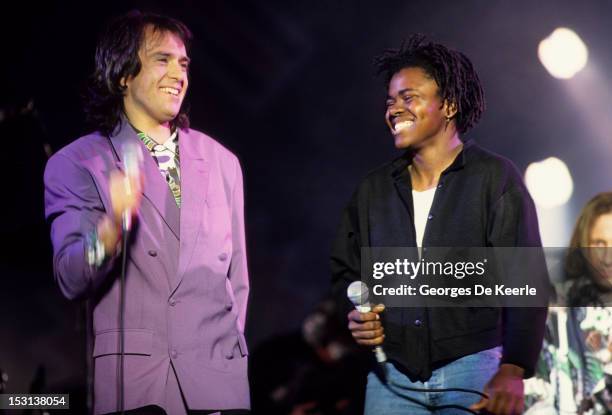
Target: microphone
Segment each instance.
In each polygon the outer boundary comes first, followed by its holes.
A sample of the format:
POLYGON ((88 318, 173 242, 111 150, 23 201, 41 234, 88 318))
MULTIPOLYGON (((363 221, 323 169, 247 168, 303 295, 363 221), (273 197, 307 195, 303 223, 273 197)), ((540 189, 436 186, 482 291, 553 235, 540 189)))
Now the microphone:
MULTIPOLYGON (((122 238, 120 286, 119 315, 119 358, 117 368, 117 405, 120 413, 124 414, 124 402, 125 398, 124 389, 124 368, 125 346, 125 314, 126 292, 125 285, 127 265, 128 249, 128 233, 132 226, 132 216, 134 212, 129 208, 125 208, 122 213, 122 238)), ((137 141, 127 141, 123 143, 121 150, 121 158, 124 176, 124 188, 125 192, 128 197, 133 196, 135 192, 140 191, 141 173, 143 162, 143 156, 140 143, 137 141), (138 183, 138 187, 134 189, 133 183, 138 183)))
MULTIPOLYGON (((362 313, 371 312, 372 306, 368 300, 369 296, 369 289, 367 285, 361 281, 353 281, 347 289, 347 296, 358 311, 362 313)), ((386 383, 386 369, 384 364, 387 360, 387 357, 381 345, 379 345, 374 347, 374 351, 375 357, 378 362, 383 383, 386 383)))
MULTIPOLYGON (((125 178, 124 184, 127 195, 131 195, 137 189, 133 189, 132 182, 140 183, 141 179, 141 173, 143 161, 143 157, 140 143, 133 141, 126 141, 122 147, 122 161, 125 178)), ((133 212, 129 209, 124 209, 122 216, 122 231, 127 232, 132 228, 132 216, 133 212)))

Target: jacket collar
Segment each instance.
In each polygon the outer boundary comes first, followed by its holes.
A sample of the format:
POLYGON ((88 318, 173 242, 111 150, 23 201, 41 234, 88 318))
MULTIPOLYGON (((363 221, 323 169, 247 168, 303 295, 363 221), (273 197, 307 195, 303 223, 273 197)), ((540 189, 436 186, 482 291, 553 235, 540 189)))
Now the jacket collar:
MULTIPOLYGON (((402 154, 402 155, 391 162, 391 175, 395 180, 399 180, 403 173, 407 171, 407 167, 411 164, 414 157, 414 153, 410 148, 402 154)), ((463 168, 468 161, 472 148, 477 145, 473 139, 469 139, 463 142, 463 147, 460 153, 456 157, 449 167, 442 172, 442 175, 447 174, 445 173, 463 168)))
POLYGON ((117 158, 117 168, 122 171, 125 170, 122 161, 123 145, 127 142, 133 142, 140 144, 143 157, 143 195, 154 207, 178 239, 180 232, 180 214, 174 198, 167 184, 161 175, 158 167, 144 144, 139 138, 125 116, 123 116, 116 130, 116 134, 109 137, 117 158))
POLYGON ((124 170, 121 161, 122 146, 125 141, 132 140, 140 144, 145 155, 144 160, 144 176, 143 196, 150 202, 180 242, 179 264, 178 271, 170 276, 171 294, 177 289, 191 262, 200 233, 202 217, 206 216, 203 211, 207 208, 206 199, 209 184, 210 162, 206 156, 207 151, 203 144, 204 140, 199 140, 187 129, 179 130, 179 143, 181 162, 181 209, 177 207, 175 200, 167 184, 160 174, 158 167, 143 143, 125 117, 122 117, 121 124, 117 127, 116 134, 109 138, 117 156, 117 168, 124 170))

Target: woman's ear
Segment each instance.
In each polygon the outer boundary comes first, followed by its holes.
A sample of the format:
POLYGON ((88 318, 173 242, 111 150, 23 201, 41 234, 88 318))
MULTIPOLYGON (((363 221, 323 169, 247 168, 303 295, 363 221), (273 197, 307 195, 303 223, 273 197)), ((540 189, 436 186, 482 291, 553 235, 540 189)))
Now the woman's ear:
POLYGON ((444 108, 445 116, 447 120, 454 118, 457 113, 457 106, 455 102, 449 102, 447 99, 444 103, 444 108))

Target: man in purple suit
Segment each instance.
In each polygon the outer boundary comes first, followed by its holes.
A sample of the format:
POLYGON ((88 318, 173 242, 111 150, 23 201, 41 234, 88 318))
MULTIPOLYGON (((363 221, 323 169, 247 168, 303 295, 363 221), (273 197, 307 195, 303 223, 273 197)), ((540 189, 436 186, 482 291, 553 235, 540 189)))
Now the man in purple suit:
POLYGON ((249 288, 245 244, 242 173, 237 157, 207 135, 188 128, 188 119, 180 108, 188 87, 188 46, 192 34, 184 24, 168 17, 132 12, 113 20, 101 37, 96 52, 96 64, 85 112, 98 131, 80 138, 58 152, 49 160, 45 173, 45 210, 51 227, 54 273, 62 293, 69 299, 89 298, 94 305, 95 413, 112 413, 124 409, 129 413, 166 413, 171 415, 190 413, 246 413, 250 406, 247 373, 247 349, 243 333, 249 288), (125 152, 126 143, 142 151, 141 174, 130 174, 126 160, 135 155, 125 152), (120 320, 122 256, 126 255, 123 325, 120 320), (125 249, 121 249, 123 219, 133 223, 125 249), (119 358, 123 333, 123 359, 119 358))

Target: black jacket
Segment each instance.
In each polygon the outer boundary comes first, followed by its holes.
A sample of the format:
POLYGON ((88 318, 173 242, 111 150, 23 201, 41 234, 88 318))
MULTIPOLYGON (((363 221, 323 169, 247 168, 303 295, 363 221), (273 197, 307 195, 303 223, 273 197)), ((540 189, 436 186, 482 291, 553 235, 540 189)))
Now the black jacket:
MULTIPOLYGON (((509 160, 485 150, 472 141, 468 141, 459 155, 441 175, 432 205, 423 240, 423 248, 434 247, 537 247, 541 245, 535 208, 517 169, 509 160)), ((385 339, 384 348, 390 360, 397 361, 413 379, 428 380, 432 370, 460 357, 503 344, 502 363, 512 363, 525 369, 525 378, 532 375, 542 342, 547 308, 388 308, 384 314, 385 339)), ((332 290, 347 312, 353 307, 346 299, 346 289, 350 282, 360 279, 360 247, 416 247, 411 181, 407 167, 411 162, 410 152, 373 171, 362 181, 344 212, 331 255, 332 277, 332 290)))

